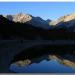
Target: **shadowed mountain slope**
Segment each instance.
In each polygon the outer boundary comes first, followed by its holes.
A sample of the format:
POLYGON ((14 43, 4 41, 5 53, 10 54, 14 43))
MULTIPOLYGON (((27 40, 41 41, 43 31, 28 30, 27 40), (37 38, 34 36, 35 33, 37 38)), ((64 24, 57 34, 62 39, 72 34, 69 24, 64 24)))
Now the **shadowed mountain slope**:
POLYGON ((49 29, 51 30, 44 29, 40 27, 36 27, 31 24, 25 23, 16 22, 10 21, 4 17, 2 16, 0 16, 0 33, 1 39, 20 39, 24 40, 22 39, 29 40, 55 40, 60 39, 58 40, 62 39, 61 40, 65 39, 66 40, 70 40, 75 39, 75 32, 71 31, 74 29, 71 29, 75 27, 70 26, 69 28, 65 27, 64 28, 64 24, 65 26, 75 21, 73 20, 71 20, 67 22, 60 22, 62 26, 60 27, 58 26, 54 28, 49 29))

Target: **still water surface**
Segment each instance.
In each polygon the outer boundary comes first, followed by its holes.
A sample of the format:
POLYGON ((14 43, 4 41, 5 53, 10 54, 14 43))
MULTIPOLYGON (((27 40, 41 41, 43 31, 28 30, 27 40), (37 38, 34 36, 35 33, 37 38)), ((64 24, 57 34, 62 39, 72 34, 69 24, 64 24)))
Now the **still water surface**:
POLYGON ((10 69, 12 72, 25 73, 75 73, 75 62, 70 60, 72 58, 74 57, 73 61, 75 59, 74 55, 73 57, 70 57, 73 55, 66 55, 68 56, 64 55, 65 59, 61 60, 63 59, 59 58, 55 55, 45 55, 47 56, 43 56, 29 61, 31 62, 29 63, 27 63, 21 66, 21 64, 12 63, 10 67, 10 69))

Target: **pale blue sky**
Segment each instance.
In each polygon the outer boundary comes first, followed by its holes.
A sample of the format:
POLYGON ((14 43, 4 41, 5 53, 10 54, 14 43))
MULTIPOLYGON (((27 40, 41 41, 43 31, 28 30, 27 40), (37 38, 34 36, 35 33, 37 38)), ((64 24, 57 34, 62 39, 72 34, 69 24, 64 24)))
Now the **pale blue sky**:
POLYGON ((0 2, 0 14, 15 14, 20 12, 25 13, 31 14, 31 15, 35 16, 39 16, 43 18, 44 19, 55 19, 61 16, 72 13, 75 13, 75 2, 0 2))

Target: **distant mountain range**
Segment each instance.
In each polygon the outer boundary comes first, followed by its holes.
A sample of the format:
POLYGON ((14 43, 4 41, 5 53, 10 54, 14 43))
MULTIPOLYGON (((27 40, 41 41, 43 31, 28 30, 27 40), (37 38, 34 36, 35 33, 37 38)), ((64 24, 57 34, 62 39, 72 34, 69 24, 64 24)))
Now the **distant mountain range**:
POLYGON ((55 25, 61 22, 67 22, 75 19, 75 13, 71 14, 69 14, 61 17, 54 21, 52 21, 53 25, 55 25))
POLYGON ((5 17, 11 21, 23 23, 32 24, 33 26, 40 27, 45 29, 49 29, 50 28, 49 23, 51 20, 47 19, 49 20, 43 20, 42 18, 38 17, 31 16, 33 15, 18 13, 20 14, 12 15, 5 15, 5 17))
POLYGON ((46 29, 58 28, 56 29, 61 28, 63 27, 64 28, 74 28, 75 24, 74 26, 75 20, 75 13, 66 15, 61 17, 56 20, 46 19, 48 20, 43 20, 43 19, 39 17, 35 17, 29 14, 25 14, 19 13, 20 14, 10 15, 3 15, 4 17, 11 21, 23 23, 30 24, 36 27, 40 27, 46 29), (67 23, 68 23, 68 24, 67 25, 67 23), (65 26, 65 24, 66 24, 66 25, 65 26))
POLYGON ((21 39, 36 40, 44 40, 59 39, 75 39, 75 14, 71 14, 64 16, 63 16, 58 19, 54 21, 47 19, 49 20, 43 20, 42 18, 38 17, 33 17, 32 15, 19 13, 20 14, 12 15, 0 15, 0 38, 3 39, 21 39))
POLYGON ((41 28, 42 27, 38 27, 34 26, 31 24, 19 22, 10 21, 10 20, 6 18, 1 15, 0 16, 0 38, 3 39, 22 39, 35 40, 48 39, 49 37, 49 30, 41 28))
POLYGON ((55 26, 53 27, 59 29, 60 28, 64 28, 69 30, 70 31, 74 31, 75 33, 75 13, 71 14, 69 14, 61 17, 54 21, 51 21, 50 24, 51 25, 55 26))

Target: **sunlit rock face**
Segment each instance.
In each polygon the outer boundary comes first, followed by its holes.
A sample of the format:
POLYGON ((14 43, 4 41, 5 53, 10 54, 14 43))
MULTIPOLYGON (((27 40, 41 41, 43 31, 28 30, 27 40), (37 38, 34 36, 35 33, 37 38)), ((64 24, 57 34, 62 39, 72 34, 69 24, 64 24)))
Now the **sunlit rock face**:
POLYGON ((31 20, 32 18, 30 15, 26 14, 18 13, 20 14, 12 15, 6 15, 5 17, 10 20, 16 22, 24 23, 31 20))
POLYGON ((17 22, 24 23, 31 20, 33 18, 29 15, 25 14, 18 14, 13 16, 13 21, 17 22))
POLYGON ((35 26, 40 27, 47 29, 49 29, 50 28, 49 23, 51 20, 43 20, 43 19, 39 17, 35 17, 29 14, 26 14, 21 13, 13 15, 9 15, 3 16, 10 20, 15 22, 26 23, 31 24, 35 26))
POLYGON ((58 19, 60 23, 60 21, 66 22, 74 19, 75 19, 75 13, 67 15, 66 15, 62 17, 61 17, 58 19))
POLYGON ((71 14, 65 15, 61 17, 56 20, 49 22, 53 25, 55 25, 61 22, 67 22, 75 19, 75 13, 71 14))
POLYGON ((75 13, 71 14, 65 15, 61 17, 56 20, 51 21, 50 24, 50 25, 54 26, 54 28, 58 29, 63 28, 70 31, 74 31, 75 33, 75 13))

